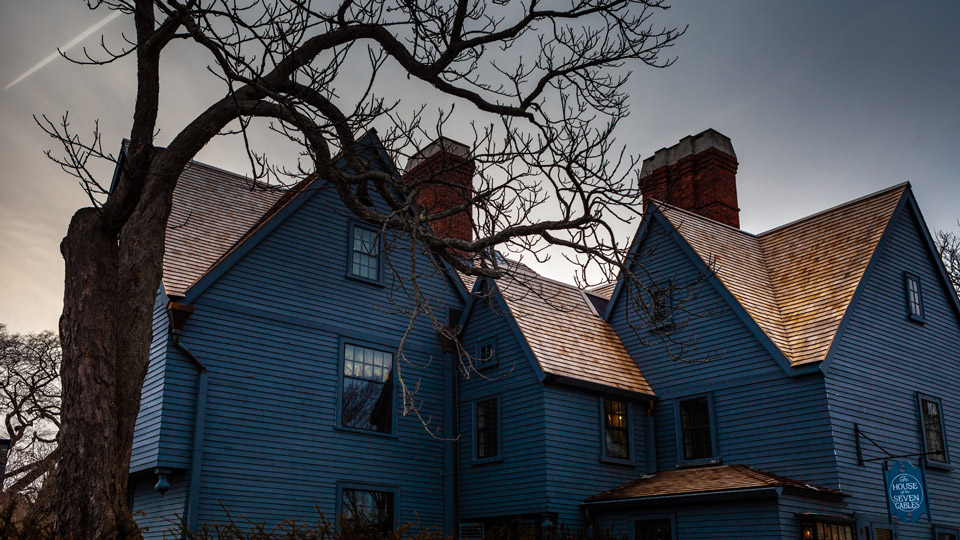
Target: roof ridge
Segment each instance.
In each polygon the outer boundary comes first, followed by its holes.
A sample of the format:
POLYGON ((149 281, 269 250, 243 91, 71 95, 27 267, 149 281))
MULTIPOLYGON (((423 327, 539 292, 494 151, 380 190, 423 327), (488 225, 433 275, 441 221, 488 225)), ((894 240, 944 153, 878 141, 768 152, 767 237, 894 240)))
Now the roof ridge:
POLYGON ((676 210, 680 212, 699 219, 743 234, 752 237, 757 237, 757 235, 749 232, 737 227, 718 221, 712 219, 690 210, 655 199, 650 199, 650 203, 656 203, 661 207, 665 207, 676 210))
POLYGON ((759 238, 782 229, 797 225, 832 212, 837 211, 842 209, 888 193, 897 189, 908 188, 912 185, 908 180, 899 184, 885 188, 880 190, 831 207, 781 225, 765 231, 754 236, 759 238))

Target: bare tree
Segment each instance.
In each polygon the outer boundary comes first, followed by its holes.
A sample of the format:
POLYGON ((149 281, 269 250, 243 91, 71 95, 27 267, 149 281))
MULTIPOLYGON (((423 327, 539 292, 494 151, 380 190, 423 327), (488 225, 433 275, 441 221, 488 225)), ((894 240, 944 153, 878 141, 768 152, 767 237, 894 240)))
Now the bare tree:
MULTIPOLYGON (((123 49, 109 49, 77 61, 102 64, 130 55, 136 57, 138 87, 127 152, 112 190, 86 166, 91 158, 113 159, 103 150, 97 129, 91 139, 80 139, 64 121, 37 120, 64 148, 52 158, 81 181, 92 203, 74 215, 61 247, 66 264, 64 308, 59 327, 64 356, 62 375, 64 400, 56 506, 58 532, 65 536, 138 535, 123 499, 141 386, 148 364, 153 298, 160 284, 165 232, 174 187, 183 168, 217 135, 239 135, 246 144, 253 177, 281 186, 316 174, 357 218, 413 240, 411 244, 440 258, 464 274, 502 278, 510 272, 493 254, 495 249, 545 256, 547 246, 561 246, 586 272, 600 269, 610 275, 622 264, 622 248, 610 224, 635 217, 640 210, 634 161, 615 143, 614 130, 629 111, 624 86, 633 64, 663 67, 673 62, 660 56, 683 32, 652 26, 652 15, 666 7, 661 0, 527 0, 522 2, 471 0, 344 0, 338 4, 305 0, 86 0, 91 8, 117 10, 132 17, 137 31, 123 49), (478 180, 459 206, 435 212, 418 205, 419 193, 444 182, 442 174, 407 180, 374 167, 358 144, 358 135, 374 126, 395 159, 407 156, 448 129, 455 107, 471 109, 478 180), (188 42, 210 58, 209 70, 223 82, 223 96, 161 144, 156 139, 162 52, 175 42, 188 42), (264 122, 303 151, 298 167, 276 167, 251 147, 250 130, 264 122), (438 235, 430 225, 472 208, 473 240, 438 235), (429 105, 392 99, 394 87, 404 85, 431 92, 429 105), (357 90, 358 69, 367 82, 357 90)), ((419 303, 410 316, 424 315, 419 303)))
POLYGON ((10 442, 6 457, 6 472, 0 482, 0 491, 22 495, 32 499, 48 474, 55 466, 57 454, 55 450, 59 428, 60 410, 60 395, 59 374, 61 359, 59 338, 51 332, 24 335, 8 333, 4 324, 0 323, 0 391, 3 397, 1 407, 6 435, 10 442))
POLYGON ((951 283, 959 296, 960 294, 960 234, 954 232, 938 230, 935 234, 934 243, 946 270, 951 283))

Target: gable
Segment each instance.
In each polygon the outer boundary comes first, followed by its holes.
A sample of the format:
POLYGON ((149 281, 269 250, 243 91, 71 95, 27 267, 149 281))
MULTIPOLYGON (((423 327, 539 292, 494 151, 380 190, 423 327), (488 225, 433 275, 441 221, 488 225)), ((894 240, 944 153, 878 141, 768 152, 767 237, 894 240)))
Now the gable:
POLYGON ((664 205, 661 212, 729 292, 792 366, 803 366, 824 360, 872 256, 886 227, 908 188, 903 184, 854 201, 755 236, 686 211, 664 205))

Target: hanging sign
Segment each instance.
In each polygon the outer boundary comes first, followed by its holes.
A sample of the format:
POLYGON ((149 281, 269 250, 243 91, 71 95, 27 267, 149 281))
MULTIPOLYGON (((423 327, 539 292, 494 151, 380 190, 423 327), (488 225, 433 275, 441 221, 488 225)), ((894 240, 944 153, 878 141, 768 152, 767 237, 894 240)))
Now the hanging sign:
POLYGON ((895 516, 905 523, 918 522, 922 514, 928 513, 927 499, 925 495, 924 476, 921 470, 907 461, 898 461, 892 463, 891 469, 884 472, 886 493, 889 509, 891 516, 895 516))

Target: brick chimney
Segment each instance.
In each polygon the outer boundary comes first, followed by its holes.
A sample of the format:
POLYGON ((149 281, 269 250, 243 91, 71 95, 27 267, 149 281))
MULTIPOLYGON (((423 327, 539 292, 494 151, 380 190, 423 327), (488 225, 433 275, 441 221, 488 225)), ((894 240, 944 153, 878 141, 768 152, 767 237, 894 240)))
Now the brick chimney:
POLYGON ((730 138, 712 129, 708 129, 699 134, 685 137, 672 147, 659 150, 651 157, 643 161, 640 178, 640 184, 645 206, 652 198, 734 227, 739 228, 739 209, 737 200, 736 177, 738 162, 730 138))
MULTIPOLYGON (((410 181, 421 181, 418 203, 431 215, 462 204, 473 196, 473 179, 475 171, 475 163, 468 146, 444 137, 440 137, 415 154, 407 163, 405 177, 410 181)), ((466 211, 432 222, 432 230, 439 236, 458 238, 469 242, 473 240, 472 215, 472 208, 466 211)))

